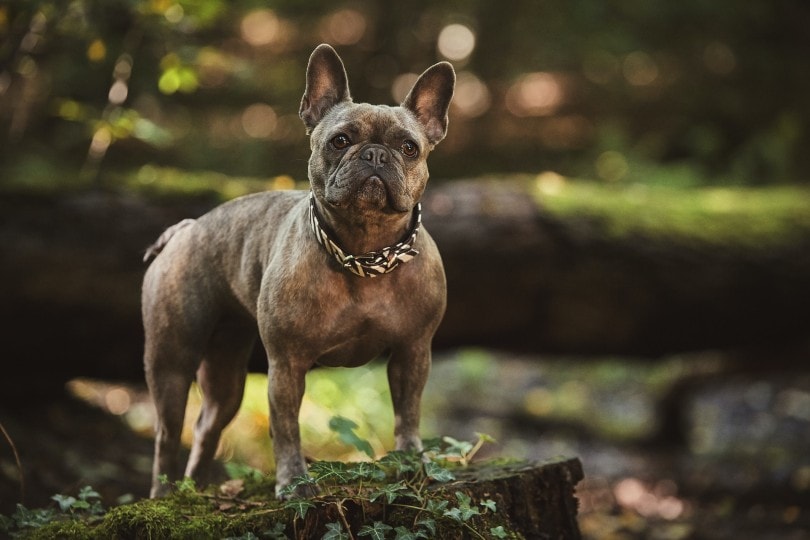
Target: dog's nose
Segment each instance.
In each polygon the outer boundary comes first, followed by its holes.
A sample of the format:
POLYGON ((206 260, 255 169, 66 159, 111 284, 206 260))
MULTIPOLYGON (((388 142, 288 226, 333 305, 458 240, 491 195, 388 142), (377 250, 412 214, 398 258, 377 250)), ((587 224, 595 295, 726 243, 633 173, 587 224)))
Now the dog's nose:
POLYGON ((384 146, 374 145, 364 149, 361 154, 361 159, 368 161, 375 169, 388 163, 389 158, 388 151, 384 146))

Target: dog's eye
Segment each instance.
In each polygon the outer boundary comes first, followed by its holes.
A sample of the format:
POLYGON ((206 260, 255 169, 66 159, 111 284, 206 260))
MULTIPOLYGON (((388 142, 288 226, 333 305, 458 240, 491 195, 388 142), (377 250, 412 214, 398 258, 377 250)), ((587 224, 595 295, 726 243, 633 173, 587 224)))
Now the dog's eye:
POLYGON ((418 156, 418 146, 413 141, 409 140, 405 140, 401 146, 401 150, 403 154, 407 157, 412 158, 418 156))
POLYGON ((331 141, 331 143, 336 150, 342 150, 350 146, 352 143, 348 136, 341 133, 334 137, 331 141))

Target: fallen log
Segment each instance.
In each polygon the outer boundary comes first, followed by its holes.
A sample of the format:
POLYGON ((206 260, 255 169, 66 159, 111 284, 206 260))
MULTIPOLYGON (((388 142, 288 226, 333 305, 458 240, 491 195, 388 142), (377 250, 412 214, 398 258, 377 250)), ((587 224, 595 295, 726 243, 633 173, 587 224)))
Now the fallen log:
MULTIPOLYGON (((673 229, 652 233, 640 226, 619 234, 584 202, 575 213, 554 212, 537 192, 537 182, 529 181, 457 181, 432 184, 424 198, 424 223, 438 243, 446 268, 449 295, 447 312, 434 342, 436 348, 483 346, 526 352, 586 355, 615 354, 654 357, 677 352, 707 349, 766 347, 808 339, 807 317, 797 317, 810 303, 810 227, 801 215, 773 216, 795 224, 789 236, 746 242, 712 241, 673 229)), ((184 218, 199 216, 220 201, 213 197, 151 198, 123 191, 78 191, 58 195, 4 194, 0 199, 0 318, 3 322, 4 354, 15 367, 0 378, 1 399, 50 394, 68 379, 76 376, 142 381, 142 331, 139 306, 143 251, 166 227, 184 218)), ((745 215, 732 218, 723 209, 707 214, 708 227, 745 225, 745 215)), ((266 362, 258 349, 250 369, 264 371, 266 362)))

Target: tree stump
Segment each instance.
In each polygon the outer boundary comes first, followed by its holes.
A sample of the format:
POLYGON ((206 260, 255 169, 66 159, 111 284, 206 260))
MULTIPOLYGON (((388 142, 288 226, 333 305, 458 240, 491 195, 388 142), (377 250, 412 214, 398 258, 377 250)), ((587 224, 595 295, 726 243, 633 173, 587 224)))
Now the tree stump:
MULTIPOLYGON (((18 532, 27 538, 123 538, 160 540, 177 538, 214 539, 322 539, 337 540, 437 538, 443 540, 519 538, 574 540, 581 538, 577 521, 578 500, 575 495, 576 484, 583 479, 582 465, 577 458, 538 463, 485 461, 447 469, 430 462, 421 471, 431 471, 419 480, 370 478, 317 484, 323 491, 320 496, 283 502, 276 500, 272 478, 256 477, 228 481, 200 492, 187 482, 175 483, 173 492, 161 499, 146 499, 112 508, 102 515, 79 516, 74 512, 40 527, 25 524, 18 532)), ((375 464, 365 463, 317 462, 310 469, 320 464, 321 479, 334 475, 373 473, 375 464)))
MULTIPOLYGON (((467 521, 468 527, 452 527, 455 523, 449 523, 450 527, 439 529, 436 538, 457 539, 499 538, 490 531, 500 525, 506 534, 515 533, 527 539, 580 539, 580 534, 577 521, 578 500, 575 496, 576 484, 583 479, 583 468, 578 458, 540 463, 519 462, 495 465, 482 462, 456 472, 456 481, 445 484, 438 484, 432 489, 440 492, 440 497, 451 502, 449 508, 468 497, 470 508, 482 508, 481 504, 492 500, 496 512, 477 514, 467 521)), ((396 515, 396 522, 419 523, 418 511, 407 512, 388 504, 368 504, 348 499, 343 502, 342 517, 334 504, 319 505, 308 512, 303 524, 297 529, 295 539, 320 538, 326 531, 327 524, 341 520, 347 523, 355 539, 365 525, 377 522, 382 523, 396 515)))

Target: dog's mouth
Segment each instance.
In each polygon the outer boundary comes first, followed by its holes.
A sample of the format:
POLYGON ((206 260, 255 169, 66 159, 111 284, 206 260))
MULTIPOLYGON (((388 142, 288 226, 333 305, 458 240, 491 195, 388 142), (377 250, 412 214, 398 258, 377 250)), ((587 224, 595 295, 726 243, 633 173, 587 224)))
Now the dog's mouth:
POLYGON ((413 206, 405 199, 408 199, 396 183, 376 171, 367 176, 353 179, 342 178, 332 184, 332 189, 327 189, 327 200, 336 206, 341 207, 355 206, 360 208, 388 212, 409 212, 413 206))
POLYGON ((364 180, 359 186, 356 192, 356 196, 359 202, 363 203, 370 206, 381 207, 388 206, 390 203, 389 199, 390 197, 386 183, 383 180, 379 175, 373 174, 364 180))

